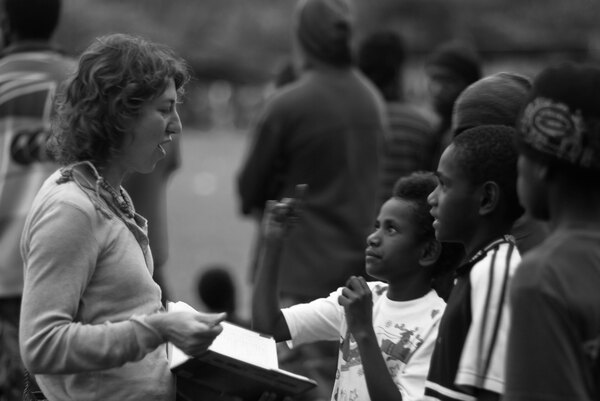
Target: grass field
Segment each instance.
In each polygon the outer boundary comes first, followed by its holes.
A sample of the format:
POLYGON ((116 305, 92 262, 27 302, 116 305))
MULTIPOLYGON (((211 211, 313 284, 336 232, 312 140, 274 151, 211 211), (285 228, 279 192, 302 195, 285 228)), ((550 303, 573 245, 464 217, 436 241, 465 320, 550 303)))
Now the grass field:
POLYGON ((172 299, 185 301, 197 307, 202 308, 195 289, 196 279, 202 270, 207 266, 214 263, 221 263, 229 266, 238 286, 238 312, 244 317, 249 316, 249 288, 247 278, 247 269, 251 245, 255 231, 255 225, 238 213, 238 202, 235 186, 235 176, 240 165, 246 146, 246 136, 242 133, 223 130, 216 130, 211 132, 190 131, 184 132, 182 140, 182 165, 169 182, 168 207, 170 245, 170 256, 165 271, 166 283, 172 299))

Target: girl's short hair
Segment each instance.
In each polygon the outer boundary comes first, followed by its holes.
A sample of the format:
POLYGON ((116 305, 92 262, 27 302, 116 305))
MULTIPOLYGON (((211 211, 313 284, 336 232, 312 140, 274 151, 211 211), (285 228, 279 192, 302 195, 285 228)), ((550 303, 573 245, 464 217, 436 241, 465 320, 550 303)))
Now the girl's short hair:
POLYGON ((140 37, 123 34, 112 34, 97 38, 81 55, 77 70, 68 80, 56 99, 56 113, 53 123, 53 133, 48 144, 48 149, 58 163, 64 165, 79 161, 87 160, 102 165, 118 153, 122 147, 127 127, 138 116, 144 104, 162 94, 172 78, 174 82, 178 95, 182 95, 184 86, 190 78, 187 66, 183 60, 175 56, 169 48, 149 41, 140 37))

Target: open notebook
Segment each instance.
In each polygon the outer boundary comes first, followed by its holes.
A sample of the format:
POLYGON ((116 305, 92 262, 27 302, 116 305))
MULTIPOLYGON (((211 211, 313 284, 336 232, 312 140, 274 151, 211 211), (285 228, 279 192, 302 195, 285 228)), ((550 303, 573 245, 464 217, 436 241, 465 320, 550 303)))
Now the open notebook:
MULTIPOLYGON (((218 392, 234 396, 257 398, 266 391, 278 393, 280 395, 298 395, 318 385, 314 380, 278 368, 276 343, 272 337, 226 322, 222 322, 223 331, 211 345, 206 353, 197 357, 191 357, 173 345, 169 343, 168 351, 171 370, 181 379, 207 387, 218 392)), ((183 302, 168 304, 168 310, 194 310, 191 306, 183 302)))

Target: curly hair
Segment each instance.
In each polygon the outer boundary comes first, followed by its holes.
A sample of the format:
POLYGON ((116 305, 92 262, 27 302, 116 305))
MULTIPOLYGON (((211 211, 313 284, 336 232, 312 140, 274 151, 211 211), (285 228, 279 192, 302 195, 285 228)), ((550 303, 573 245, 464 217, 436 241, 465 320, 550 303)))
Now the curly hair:
POLYGON ((455 155, 457 163, 471 184, 480 185, 487 181, 495 182, 499 186, 506 208, 508 219, 516 220, 524 211, 519 202, 516 189, 518 152, 515 144, 516 128, 498 125, 484 125, 465 130, 451 141, 455 148, 455 155))
POLYGON ((113 34, 97 38, 80 57, 77 71, 68 80, 56 99, 56 113, 53 123, 53 133, 48 143, 48 150, 58 163, 65 165, 75 162, 87 160, 95 164, 102 165, 116 156, 122 147, 129 126, 139 115, 143 106, 163 93, 172 78, 179 96, 183 95, 183 88, 190 78, 187 66, 183 60, 175 56, 169 48, 138 37, 122 34, 113 34))
MULTIPOLYGON (((435 240, 435 231, 433 227, 433 223, 434 219, 430 213, 430 206, 427 201, 428 196, 434 191, 437 185, 437 178, 432 172, 416 171, 407 176, 399 178, 393 188, 392 197, 399 198, 411 202, 414 206, 414 222, 417 229, 417 235, 420 240, 425 241, 435 240)), ((431 270, 432 278, 437 278, 453 272, 464 258, 464 247, 460 244, 442 242, 442 253, 431 270)))

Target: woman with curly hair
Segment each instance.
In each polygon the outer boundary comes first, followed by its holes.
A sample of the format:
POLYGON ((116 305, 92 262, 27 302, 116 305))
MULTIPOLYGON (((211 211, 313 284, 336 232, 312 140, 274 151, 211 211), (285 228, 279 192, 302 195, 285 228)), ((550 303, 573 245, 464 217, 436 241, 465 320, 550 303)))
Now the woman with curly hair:
POLYGON ((160 289, 153 279, 153 259, 148 245, 147 220, 135 212, 134 206, 121 184, 128 172, 149 173, 166 154, 164 145, 182 131, 176 105, 189 76, 184 62, 173 55, 169 49, 137 37, 115 34, 98 38, 80 57, 78 68, 57 100, 57 116, 49 148, 63 167, 48 178, 39 192, 29 213, 22 238, 21 250, 24 261, 25 277, 21 322, 20 346, 25 365, 49 400, 175 400, 174 382, 168 364, 165 342, 169 341, 190 355, 204 352, 222 329, 219 323, 225 314, 203 314, 196 312, 166 312, 162 306, 160 289))

